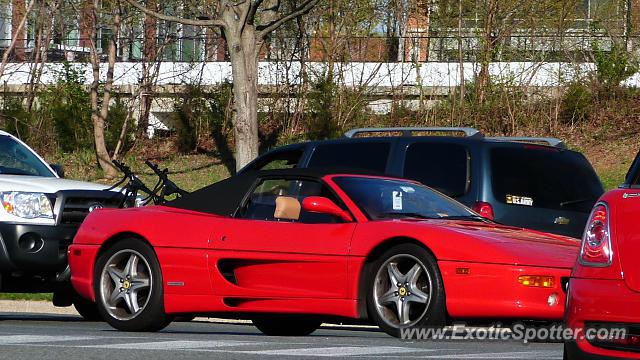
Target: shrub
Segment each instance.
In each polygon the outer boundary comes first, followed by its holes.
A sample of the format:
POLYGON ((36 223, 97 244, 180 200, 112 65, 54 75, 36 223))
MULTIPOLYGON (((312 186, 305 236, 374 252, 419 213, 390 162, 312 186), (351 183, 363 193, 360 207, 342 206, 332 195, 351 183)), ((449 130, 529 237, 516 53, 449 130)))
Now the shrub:
POLYGON ((589 120, 593 107, 594 97, 590 88, 581 81, 577 80, 569 84, 562 98, 562 113, 561 120, 566 123, 584 122, 589 120))
POLYGON ((52 86, 47 87, 39 97, 39 106, 36 112, 44 126, 40 128, 48 130, 50 125, 55 129, 56 138, 59 149, 66 151, 70 151, 93 147, 93 128, 91 120, 91 108, 89 95, 83 85, 85 80, 81 72, 68 63, 64 63, 62 69, 56 73, 56 83, 52 86))
POLYGON ((332 75, 328 73, 320 76, 315 83, 312 84, 311 90, 308 95, 308 100, 307 104, 310 115, 308 123, 308 130, 307 134, 310 139, 324 139, 333 137, 339 133, 339 127, 335 118, 333 110, 338 94, 338 87, 333 80, 332 75))
POLYGON ((21 97, 9 96, 5 96, 3 100, 3 107, 0 116, 2 129, 23 139, 27 139, 30 134, 30 116, 24 108, 21 97))
MULTIPOLYGON (((115 98, 113 103, 110 105, 108 118, 106 119, 105 126, 105 140, 107 148, 110 152, 115 151, 125 121, 129 115, 129 110, 125 102, 119 98, 115 98)), ((123 149, 126 150, 131 146, 136 131, 135 124, 133 124, 130 118, 128 123, 124 138, 123 149)))
POLYGON ((224 152, 223 147, 228 148, 228 144, 223 146, 222 142, 228 143, 232 129, 231 118, 232 112, 231 104, 232 91, 231 84, 225 83, 210 90, 194 85, 188 85, 185 91, 175 105, 176 146, 180 152, 192 152, 197 149, 200 143, 212 137, 220 152, 224 152))
POLYGON ((197 99, 190 97, 185 97, 176 107, 175 125, 177 138, 176 139, 176 146, 179 153, 189 153, 195 151, 197 144, 197 138, 194 125, 197 121, 196 117, 200 113, 197 108, 199 106, 197 99))
POLYGON ((370 114, 366 107, 367 103, 364 96, 365 88, 352 88, 340 85, 329 71, 318 77, 315 81, 311 83, 311 89, 307 96, 308 117, 306 129, 308 139, 325 139, 340 136, 345 129, 360 126, 366 123, 370 120, 370 114))
POLYGON ((638 62, 623 48, 615 42, 612 45, 611 50, 607 52, 599 48, 595 41, 592 45, 592 49, 594 57, 594 61, 596 68, 596 80, 604 87, 606 91, 610 91, 620 86, 621 83, 636 73, 639 69, 638 62))

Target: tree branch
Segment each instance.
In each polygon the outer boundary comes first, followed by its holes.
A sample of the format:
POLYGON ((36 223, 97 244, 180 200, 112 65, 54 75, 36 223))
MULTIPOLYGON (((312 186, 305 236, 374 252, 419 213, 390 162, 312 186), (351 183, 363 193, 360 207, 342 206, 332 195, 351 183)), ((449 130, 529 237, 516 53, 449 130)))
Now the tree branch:
POLYGON ((225 26, 225 23, 220 19, 200 20, 183 18, 167 15, 154 11, 148 9, 144 6, 139 3, 135 0, 124 0, 128 3, 145 14, 156 18, 160 20, 174 22, 186 25, 199 26, 206 27, 210 27, 214 26, 221 27, 225 26))
POLYGON ((307 14, 320 0, 306 0, 290 13, 281 17, 278 19, 266 25, 256 27, 261 31, 257 34, 260 39, 264 39, 267 35, 275 30, 288 21, 303 15, 307 14))
POLYGON ((246 22, 249 24, 253 24, 254 20, 255 20, 255 15, 259 7, 262 3, 265 0, 255 0, 251 5, 248 13, 246 22))

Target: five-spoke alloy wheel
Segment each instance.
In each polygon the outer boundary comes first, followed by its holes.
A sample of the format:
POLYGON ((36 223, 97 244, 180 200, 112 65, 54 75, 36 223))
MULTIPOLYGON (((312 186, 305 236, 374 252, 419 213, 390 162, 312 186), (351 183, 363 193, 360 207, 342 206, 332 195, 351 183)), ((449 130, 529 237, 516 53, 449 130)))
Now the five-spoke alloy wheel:
POLYGON ((120 320, 129 320, 139 315, 149 300, 149 295, 152 290, 152 275, 148 264, 141 254, 131 249, 124 249, 116 253, 109 258, 102 271, 100 280, 101 294, 101 300, 110 316, 120 320))
POLYGON ((109 324, 118 329, 128 331, 154 331, 164 328, 169 322, 169 317, 164 313, 162 281, 160 268, 154 252, 147 244, 137 239, 127 239, 118 242, 102 254, 96 263, 94 283, 98 308, 103 317, 109 324))
POLYGON ((386 333, 397 337, 401 336, 401 329, 414 327, 437 326, 443 325, 445 321, 444 289, 435 259, 425 250, 419 246, 412 244, 402 244, 388 250, 371 264, 368 288, 367 301, 369 315, 386 333))

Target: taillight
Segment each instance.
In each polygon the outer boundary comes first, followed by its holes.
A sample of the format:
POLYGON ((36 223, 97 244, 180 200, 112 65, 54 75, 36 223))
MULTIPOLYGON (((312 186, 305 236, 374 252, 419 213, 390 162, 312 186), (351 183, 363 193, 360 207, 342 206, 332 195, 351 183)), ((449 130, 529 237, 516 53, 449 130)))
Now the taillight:
POLYGON ((609 209, 605 203, 599 202, 594 207, 588 221, 583 237, 580 255, 580 263, 585 266, 602 267, 611 265, 612 255, 609 219, 609 209))
POLYGON ((494 220, 494 213, 492 205, 486 202, 477 202, 473 205, 472 209, 483 217, 492 220, 494 220))

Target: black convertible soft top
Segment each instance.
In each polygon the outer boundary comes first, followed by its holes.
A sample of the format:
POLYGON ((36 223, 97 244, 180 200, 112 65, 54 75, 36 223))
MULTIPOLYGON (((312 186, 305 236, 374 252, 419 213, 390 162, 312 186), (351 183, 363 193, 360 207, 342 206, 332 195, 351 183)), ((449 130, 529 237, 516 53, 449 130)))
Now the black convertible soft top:
POLYGON ((381 175, 370 171, 355 170, 351 169, 329 169, 307 168, 302 169, 294 168, 292 169, 286 169, 251 171, 242 173, 220 181, 185 195, 180 198, 166 203, 166 206, 183 209, 226 216, 233 216, 240 205, 248 191, 262 178, 281 177, 305 178, 318 180, 327 175, 340 174, 381 175))

